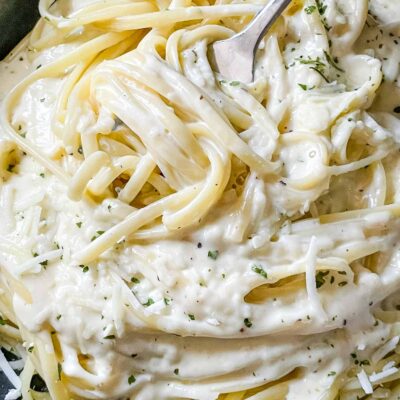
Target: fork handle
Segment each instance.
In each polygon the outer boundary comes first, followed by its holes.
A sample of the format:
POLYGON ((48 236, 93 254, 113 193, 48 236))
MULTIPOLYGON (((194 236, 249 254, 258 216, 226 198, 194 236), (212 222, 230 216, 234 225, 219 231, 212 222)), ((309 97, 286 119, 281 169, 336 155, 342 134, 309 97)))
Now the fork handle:
POLYGON ((252 47, 256 50, 261 40, 264 36, 268 30, 287 7, 292 0, 271 0, 255 17, 250 23, 246 29, 240 33, 241 39, 248 43, 252 47))

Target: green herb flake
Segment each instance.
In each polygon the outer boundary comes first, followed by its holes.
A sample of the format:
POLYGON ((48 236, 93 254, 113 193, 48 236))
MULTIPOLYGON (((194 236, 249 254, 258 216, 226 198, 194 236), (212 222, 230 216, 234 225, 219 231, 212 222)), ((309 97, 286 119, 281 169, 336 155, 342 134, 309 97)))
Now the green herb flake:
POLYGON ((82 227, 82 222, 77 222, 76 225, 79 229, 80 228, 82 227))
POLYGON ((128 380, 128 384, 130 385, 136 382, 136 380, 135 376, 131 375, 132 376, 129 376, 128 380))
POLYGON ((105 231, 104 231, 98 230, 100 231, 96 231, 96 235, 94 235, 91 239, 91 241, 93 241, 97 239, 97 238, 105 233, 105 231))
POLYGON ((325 278, 329 273, 329 271, 318 271, 318 273, 316 275, 316 288, 318 289, 323 286, 325 282, 325 278))
POLYGON ((263 278, 268 279, 268 275, 267 273, 261 266, 257 265, 253 265, 251 268, 253 272, 254 272, 262 276, 263 278))
POLYGON ((233 87, 238 86, 240 85, 240 82, 238 81, 232 81, 228 84, 231 86, 235 86, 233 87))
POLYGON ((85 265, 79 265, 79 268, 81 268, 83 273, 87 273, 89 271, 89 267, 85 265))
POLYGON ((324 54, 329 64, 334 68, 341 72, 346 72, 343 69, 338 66, 336 61, 324 50, 324 54))
POLYGON ((245 318, 244 320, 244 324, 247 328, 251 328, 253 324, 252 323, 250 319, 249 318, 245 318))
POLYGON ((327 7, 328 6, 324 4, 322 0, 316 0, 317 8, 318 6, 318 13, 319 11, 320 15, 324 15, 326 11, 327 7))
POLYGON ((328 377, 335 376, 336 374, 336 372, 335 371, 331 371, 328 373, 328 377))
POLYGON ((62 316, 60 313, 56 318, 58 320, 60 320, 62 316))
POLYGON ((192 314, 188 314, 189 319, 193 321, 194 319, 195 321, 195 316, 192 314))
POLYGON ((308 59, 298 58, 297 60, 300 64, 309 65, 311 70, 313 70, 319 74, 327 83, 329 83, 329 79, 327 78, 325 74, 325 69, 326 65, 318 56, 315 60, 309 57, 308 59))
POLYGON ((312 65, 317 68, 322 69, 326 67, 326 64, 322 61, 321 61, 320 57, 317 57, 315 60, 309 57, 306 59, 302 58, 298 58, 295 60, 299 61, 300 64, 307 65, 312 65))
POLYGON ((307 6, 304 10, 308 15, 309 13, 309 15, 313 13, 317 8, 316 6, 310 6, 308 8, 307 6))
POLYGON ((152 305, 153 303, 154 305, 154 300, 152 298, 148 298, 147 302, 143 304, 143 306, 148 307, 152 305))
POLYGON ((177 367, 174 371, 175 376, 176 375, 179 375, 179 370, 177 367))
POLYGON ((208 252, 208 257, 214 260, 218 260, 217 259, 219 256, 219 251, 217 250, 211 250, 209 251, 208 252))
POLYGON ((111 334, 112 335, 108 335, 103 338, 104 339, 110 340, 114 340, 115 339, 115 335, 111 334))
POLYGON ((6 321, 1 317, 0 318, 0 325, 2 326, 6 325, 6 321))
POLYGON ((32 353, 34 349, 34 346, 29 346, 27 350, 28 350, 28 352, 32 353))
POLYGON ((315 89, 315 84, 314 86, 310 86, 310 87, 304 84, 300 84, 300 83, 298 84, 301 89, 305 91, 309 91, 315 89))
POLYGON ((311 69, 318 73, 325 81, 325 82, 330 83, 329 80, 326 76, 322 70, 316 67, 310 67, 310 69, 311 69))
POLYGON ((132 277, 131 280, 131 282, 135 284, 139 284, 140 282, 140 280, 138 278, 134 277, 132 277))

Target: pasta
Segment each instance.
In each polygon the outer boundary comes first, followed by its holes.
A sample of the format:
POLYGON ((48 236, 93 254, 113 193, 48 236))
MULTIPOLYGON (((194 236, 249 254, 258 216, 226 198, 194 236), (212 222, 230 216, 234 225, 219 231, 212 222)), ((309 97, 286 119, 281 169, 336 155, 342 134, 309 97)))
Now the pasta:
POLYGON ((262 41, 256 55, 254 83, 225 80, 209 62, 209 45, 243 30, 265 2, 218 0, 39 0, 41 18, 32 32, 0 65, 0 270, 0 366, 14 387, 5 399, 114 399, 277 400, 316 399, 321 400, 398 399, 400 395, 400 276, 399 272, 400 162, 400 5, 388 0, 294 0, 262 41))

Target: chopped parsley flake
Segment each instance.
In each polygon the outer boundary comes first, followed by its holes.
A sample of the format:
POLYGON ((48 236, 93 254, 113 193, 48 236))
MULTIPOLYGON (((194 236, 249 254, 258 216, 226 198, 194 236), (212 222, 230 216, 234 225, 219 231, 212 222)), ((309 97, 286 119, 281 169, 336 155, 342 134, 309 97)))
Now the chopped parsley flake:
POLYGON ((329 378, 331 376, 335 376, 336 374, 336 372, 334 371, 330 371, 328 374, 329 378))
POLYGON ((267 273, 261 266, 257 265, 253 265, 251 268, 253 272, 254 272, 260 275, 266 279, 268 279, 268 275, 267 273))
POLYGON ((324 4, 322 0, 316 0, 316 2, 320 15, 324 15, 327 8, 327 5, 324 4))
POLYGON ((147 302, 143 304, 143 306, 148 307, 152 305, 153 303, 154 305, 154 300, 152 298, 148 298, 147 302))
POLYGON ((96 232, 96 236, 95 234, 91 239, 91 241, 94 241, 95 240, 100 236, 106 232, 104 231, 99 230, 99 231, 96 232))
POLYGON ((83 227, 82 226, 82 222, 78 222, 77 224, 76 222, 76 226, 79 228, 83 227))
POLYGON ((191 320, 195 320, 195 316, 192 314, 188 314, 189 319, 191 320))
POLYGON ((309 68, 313 70, 319 74, 327 83, 329 83, 329 79, 327 78, 325 74, 325 70, 326 64, 318 57, 315 59, 311 59, 310 57, 307 59, 299 58, 296 60, 300 62, 300 64, 308 65, 310 66, 309 68))
POLYGON ((302 90, 307 91, 312 90, 316 87, 314 86, 310 87, 305 84, 298 83, 298 85, 302 90))
POLYGON ((175 376, 176 375, 179 375, 179 370, 177 367, 174 371, 175 376))
POLYGON ((138 278, 134 277, 132 277, 131 280, 131 282, 135 284, 139 284, 140 282, 140 280, 138 278))
POLYGON ((329 64, 336 69, 341 72, 346 72, 343 69, 338 66, 336 60, 334 60, 324 49, 324 54, 329 64))
POLYGON ((315 6, 310 6, 308 7, 307 7, 304 9, 307 14, 311 14, 318 8, 315 6))
POLYGON ((252 323, 250 319, 249 318, 245 318, 244 320, 244 324, 247 328, 251 328, 253 324, 252 323))
POLYGON ((136 379, 135 376, 131 375, 132 376, 129 376, 128 380, 128 384, 130 385, 134 383, 135 383, 136 379))
POLYGON ((208 251, 208 257, 214 260, 216 260, 217 259, 219 255, 219 251, 217 250, 213 250, 211 251, 212 250, 208 251))
POLYGON ((316 275, 316 288, 318 289, 323 286, 325 282, 325 278, 329 273, 329 271, 318 271, 318 273, 316 275))
POLYGON ((82 272, 86 273, 87 272, 89 271, 89 267, 85 265, 79 265, 79 268, 82 268, 82 272))
POLYGON ((115 339, 115 335, 111 334, 112 335, 108 335, 104 337, 104 339, 111 340, 115 339))

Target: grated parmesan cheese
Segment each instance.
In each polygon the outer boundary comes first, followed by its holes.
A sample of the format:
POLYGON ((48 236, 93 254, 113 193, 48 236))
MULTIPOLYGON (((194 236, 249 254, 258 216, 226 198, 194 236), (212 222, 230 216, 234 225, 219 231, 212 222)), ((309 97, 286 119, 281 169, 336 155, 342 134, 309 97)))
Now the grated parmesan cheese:
POLYGON ((32 258, 26 262, 16 268, 16 273, 20 275, 29 272, 36 267, 42 263, 46 261, 51 261, 56 259, 62 256, 64 250, 60 249, 48 252, 32 258))
POLYGON ((393 367, 390 368, 383 371, 379 373, 375 373, 371 374, 369 378, 370 382, 374 383, 381 380, 386 378, 397 373, 399 368, 393 367))
POLYGON ((389 369, 395 366, 396 365, 395 361, 390 361, 392 362, 388 362, 382 369, 384 371, 389 369))
POLYGON ((382 346, 372 355, 371 360, 374 364, 381 360, 385 355, 394 350, 399 342, 399 336, 395 336, 387 342, 382 346))
POLYGON ((371 384, 365 371, 363 370, 361 370, 361 372, 357 374, 357 377, 362 388, 366 394, 372 394, 373 392, 373 388, 371 384))
POLYGON ((322 305, 320 299, 316 286, 316 265, 317 257, 316 238, 314 235, 311 239, 308 251, 305 258, 306 270, 306 286, 308 297, 313 309, 316 313, 325 317, 326 315, 322 305))

